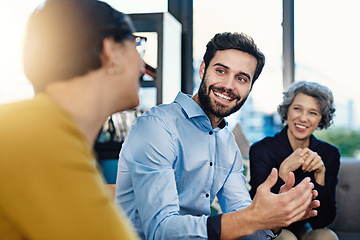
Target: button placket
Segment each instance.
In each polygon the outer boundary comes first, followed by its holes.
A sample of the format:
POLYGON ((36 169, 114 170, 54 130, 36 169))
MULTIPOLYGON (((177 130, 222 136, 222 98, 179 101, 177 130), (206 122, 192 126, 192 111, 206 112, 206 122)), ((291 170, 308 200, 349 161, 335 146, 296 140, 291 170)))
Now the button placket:
MULTIPOLYGON (((209 165, 208 165, 210 169, 209 168, 209 173, 210 173, 209 177, 212 178, 214 173, 214 167, 213 169, 214 163, 214 156, 216 155, 215 150, 216 135, 214 131, 213 130, 209 130, 208 132, 209 136, 210 150, 212 153, 211 155, 210 153, 209 165)), ((207 191, 205 191, 205 195, 204 193, 206 199, 210 198, 211 185, 213 185, 209 182, 210 185, 208 187, 210 188, 207 190, 210 192, 206 193, 207 191)))

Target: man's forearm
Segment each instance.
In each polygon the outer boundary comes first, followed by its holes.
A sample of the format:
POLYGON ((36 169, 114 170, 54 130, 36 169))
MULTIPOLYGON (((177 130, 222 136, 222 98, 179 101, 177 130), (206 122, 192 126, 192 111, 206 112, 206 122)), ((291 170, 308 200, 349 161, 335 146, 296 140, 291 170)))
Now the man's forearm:
POLYGON ((221 220, 221 239, 237 239, 245 236, 250 235, 257 231, 261 229, 259 221, 257 221, 256 216, 252 215, 251 210, 249 207, 242 210, 235 212, 223 214, 221 220))

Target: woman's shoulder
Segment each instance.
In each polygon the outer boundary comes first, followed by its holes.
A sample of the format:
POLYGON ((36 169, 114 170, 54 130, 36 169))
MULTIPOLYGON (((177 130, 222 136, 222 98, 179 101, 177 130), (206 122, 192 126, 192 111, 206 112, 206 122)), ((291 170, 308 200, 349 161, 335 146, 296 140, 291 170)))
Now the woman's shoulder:
POLYGON ((314 137, 313 149, 312 150, 317 152, 322 158, 329 159, 337 159, 337 162, 340 158, 340 152, 338 148, 334 145, 325 141, 318 139, 314 137))
POLYGON ((273 145, 275 141, 275 140, 274 136, 268 136, 258 141, 254 142, 251 146, 251 148, 261 148, 266 146, 273 145))
POLYGON ((339 152, 339 149, 334 145, 330 143, 323 140, 319 139, 315 137, 314 136, 315 143, 317 148, 323 149, 327 151, 338 152, 339 152))
POLYGON ((251 147, 254 148, 266 148, 279 145, 282 141, 281 138, 282 140, 281 134, 282 136, 282 132, 279 132, 272 136, 270 136, 264 137, 264 138, 260 140, 253 143, 251 147))
POLYGON ((267 157, 273 156, 271 157, 279 156, 280 153, 281 155, 282 144, 279 143, 277 139, 273 136, 269 136, 252 144, 250 148, 250 155, 256 155, 269 156, 267 157))

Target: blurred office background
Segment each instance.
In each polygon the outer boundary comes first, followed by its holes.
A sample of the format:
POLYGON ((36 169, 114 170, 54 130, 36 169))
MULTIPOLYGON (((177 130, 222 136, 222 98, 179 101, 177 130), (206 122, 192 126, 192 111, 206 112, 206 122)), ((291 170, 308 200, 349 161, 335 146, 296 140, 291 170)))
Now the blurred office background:
MULTIPOLYGON (((198 70, 207 42, 215 33, 224 31, 243 32, 253 37, 258 46, 264 53, 267 59, 263 72, 254 87, 249 99, 241 111, 228 118, 230 129, 239 123, 249 144, 268 135, 272 135, 282 127, 276 111, 277 106, 281 101, 284 88, 284 67, 290 63, 284 60, 284 11, 283 0, 190 0, 107 0, 113 7, 137 17, 142 14, 165 13, 170 12, 170 19, 167 14, 164 19, 170 22, 171 34, 164 33, 162 38, 147 32, 149 38, 146 61, 155 69, 162 67, 162 72, 156 75, 162 78, 161 85, 150 84, 153 88, 145 87, 140 90, 141 100, 140 109, 145 110, 154 105, 174 99, 178 90, 182 90, 190 94, 197 90, 199 83, 198 70), (162 40, 163 52, 163 65, 158 67, 157 45, 150 39, 162 40), (172 48, 178 59, 167 60, 171 55, 172 48), (188 44, 184 48, 184 40, 188 44)), ((360 38, 360 16, 357 12, 360 8, 360 0, 345 0, 340 2, 335 0, 293 0, 293 16, 294 71, 293 80, 315 81, 327 86, 333 91, 336 107, 336 115, 334 123, 330 130, 316 133, 320 137, 337 145, 341 150, 343 156, 360 157, 360 76, 359 72, 360 38)), ((21 61, 22 40, 27 19, 32 11, 42 0, 21 0, 1 1, 0 5, 0 24, 1 28, 0 53, 0 104, 32 97, 34 93, 31 86, 24 76, 21 61)))

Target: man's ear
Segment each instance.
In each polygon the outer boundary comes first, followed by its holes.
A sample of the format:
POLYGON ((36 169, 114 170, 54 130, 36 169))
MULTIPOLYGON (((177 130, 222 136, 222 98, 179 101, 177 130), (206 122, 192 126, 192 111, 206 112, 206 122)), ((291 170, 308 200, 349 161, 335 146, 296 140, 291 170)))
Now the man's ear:
POLYGON ((203 60, 202 62, 199 69, 199 75, 201 80, 202 80, 205 72, 205 64, 203 60))

